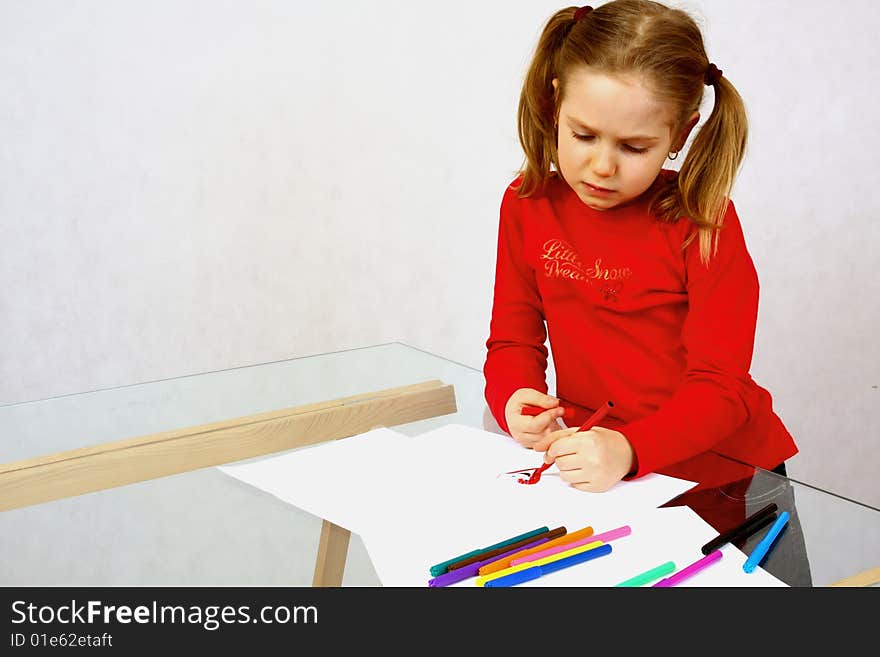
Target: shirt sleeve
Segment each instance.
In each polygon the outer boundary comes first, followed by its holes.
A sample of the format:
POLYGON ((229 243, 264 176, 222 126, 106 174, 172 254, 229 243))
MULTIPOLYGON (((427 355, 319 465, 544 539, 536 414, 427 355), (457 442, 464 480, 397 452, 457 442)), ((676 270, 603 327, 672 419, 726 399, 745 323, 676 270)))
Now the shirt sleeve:
POLYGON ((686 368, 680 385, 671 397, 655 412, 618 428, 627 438, 636 454, 637 470, 626 478, 635 478, 707 451, 746 423, 755 404, 757 388, 752 381, 749 373, 753 351, 757 318, 759 287, 756 270, 746 247, 741 225, 732 202, 729 202, 718 238, 718 249, 707 266, 700 259, 698 236, 689 244, 685 251, 688 303, 688 312, 682 328, 682 342, 686 352, 686 368))
POLYGON ((511 395, 519 388, 528 387, 547 393, 546 374, 548 351, 545 345, 546 335, 542 302, 536 281, 534 269, 528 264, 524 247, 524 234, 519 200, 512 184, 506 191, 501 203, 493 300, 486 357, 483 370, 485 378, 485 398, 491 412, 502 429, 509 432, 504 413, 505 406, 511 395))

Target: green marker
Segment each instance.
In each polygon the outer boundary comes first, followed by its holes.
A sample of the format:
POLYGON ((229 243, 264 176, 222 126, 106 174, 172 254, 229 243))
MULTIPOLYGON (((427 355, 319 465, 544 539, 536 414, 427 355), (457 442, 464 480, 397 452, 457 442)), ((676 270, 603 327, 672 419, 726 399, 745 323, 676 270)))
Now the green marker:
POLYGON ((435 565, 430 567, 430 572, 432 576, 438 576, 446 572, 449 565, 491 550, 503 547, 521 540, 540 534, 549 532, 547 525, 500 542, 485 548, 475 550, 435 565))
POLYGON ((673 572, 676 566, 672 560, 663 564, 615 585, 617 587, 638 587, 668 574, 673 572))

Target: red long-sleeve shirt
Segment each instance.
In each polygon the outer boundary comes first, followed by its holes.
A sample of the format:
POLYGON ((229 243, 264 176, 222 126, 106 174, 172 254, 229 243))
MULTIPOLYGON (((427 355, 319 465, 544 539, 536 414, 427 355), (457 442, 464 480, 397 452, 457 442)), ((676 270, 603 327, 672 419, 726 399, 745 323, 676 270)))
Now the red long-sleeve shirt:
MULTIPOLYGON (((600 425, 621 431, 631 443, 638 463, 634 478, 654 471, 710 484, 714 474, 706 472, 708 462, 717 470, 718 457, 709 458, 712 450, 759 467, 772 468, 797 453, 797 446, 772 407, 770 392, 756 384, 749 375, 758 309, 758 278, 732 201, 726 210, 717 250, 707 267, 700 259, 698 237, 681 249, 694 224, 684 218, 673 224, 658 221, 647 211, 650 192, 621 208, 599 211, 587 207, 561 177, 553 175, 542 192, 525 199, 517 197, 518 178, 505 191, 501 205, 493 307, 484 369, 486 402, 501 427, 508 431, 503 409, 512 392, 525 386, 546 392, 547 336, 556 373, 556 396, 576 410, 575 425, 609 399, 616 406, 600 425)), ((662 177, 678 175, 664 169, 662 177)))

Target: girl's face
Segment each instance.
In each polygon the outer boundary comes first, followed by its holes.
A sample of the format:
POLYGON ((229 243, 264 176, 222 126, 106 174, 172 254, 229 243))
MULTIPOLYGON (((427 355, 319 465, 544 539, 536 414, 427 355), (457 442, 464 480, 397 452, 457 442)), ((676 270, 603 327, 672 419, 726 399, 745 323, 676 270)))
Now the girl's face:
POLYGON ((638 197, 650 187, 659 173, 669 152, 679 149, 699 115, 695 115, 683 135, 672 135, 673 109, 662 103, 634 76, 611 76, 582 68, 570 76, 559 111, 557 149, 561 175, 584 203, 593 209, 604 210, 622 205, 638 197))

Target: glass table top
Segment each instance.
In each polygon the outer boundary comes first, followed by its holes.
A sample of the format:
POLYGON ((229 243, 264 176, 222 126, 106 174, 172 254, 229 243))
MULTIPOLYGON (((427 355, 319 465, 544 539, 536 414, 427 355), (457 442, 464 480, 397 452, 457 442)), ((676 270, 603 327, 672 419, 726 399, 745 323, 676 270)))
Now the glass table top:
MULTIPOLYGON (((311 586, 322 520, 227 475, 212 466, 192 471, 0 512, 0 586, 311 586)), ((500 432, 483 401, 483 372, 401 343, 392 343, 3 406, 0 406, 0 464, 94 445, 433 380, 455 386, 456 413, 393 427, 411 436, 452 422, 500 432)), ((764 470, 750 468, 751 478, 668 503, 688 505, 714 526, 774 500, 781 510, 791 510, 793 518, 763 567, 781 580, 795 586, 825 586, 880 565, 880 509, 764 470)), ((361 541, 352 535, 343 586, 380 586, 361 541)), ((739 547, 749 552, 758 535, 739 547)))

